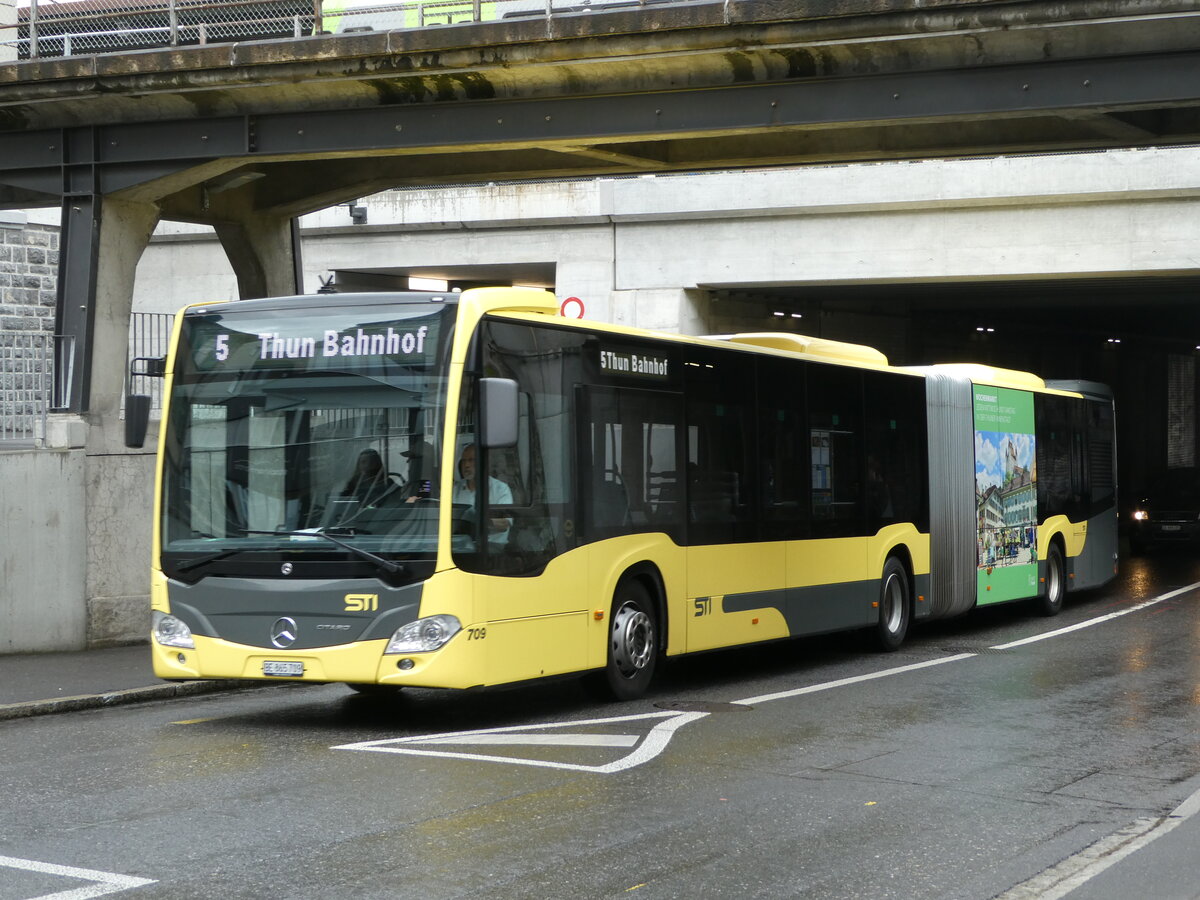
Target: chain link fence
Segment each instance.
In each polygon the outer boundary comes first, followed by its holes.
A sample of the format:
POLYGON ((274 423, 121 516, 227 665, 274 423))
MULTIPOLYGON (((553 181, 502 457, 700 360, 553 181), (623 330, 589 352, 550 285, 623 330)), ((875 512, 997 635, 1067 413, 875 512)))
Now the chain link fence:
POLYGON ((45 442, 47 417, 51 410, 64 407, 70 394, 74 337, 29 331, 0 331, 0 447, 16 445, 42 446, 45 442))
POLYGON ((386 0, 0 0, 0 60, 56 57, 230 41, 244 41, 381 30, 400 30, 509 19, 584 14, 668 5, 686 5, 704 0, 411 0, 397 3, 386 0))

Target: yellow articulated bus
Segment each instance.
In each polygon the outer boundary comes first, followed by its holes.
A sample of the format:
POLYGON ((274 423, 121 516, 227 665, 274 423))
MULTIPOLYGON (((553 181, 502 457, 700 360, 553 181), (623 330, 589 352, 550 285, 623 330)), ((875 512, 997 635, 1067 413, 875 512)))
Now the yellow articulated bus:
POLYGON ((871 348, 784 334, 742 334, 708 338, 670 336, 563 317, 552 294, 532 289, 488 288, 461 292, 318 295, 190 306, 179 315, 164 370, 167 398, 160 438, 152 567, 153 670, 164 679, 262 679, 345 683, 364 691, 418 686, 462 689, 582 673, 619 699, 640 697, 664 656, 861 628, 884 650, 899 648, 912 622, 959 614, 981 604, 1029 599, 1047 615, 1059 611, 1066 591, 1102 584, 1116 573, 1116 523, 1112 397, 1095 383, 1047 383, 1029 374, 973 366, 893 367, 871 348))

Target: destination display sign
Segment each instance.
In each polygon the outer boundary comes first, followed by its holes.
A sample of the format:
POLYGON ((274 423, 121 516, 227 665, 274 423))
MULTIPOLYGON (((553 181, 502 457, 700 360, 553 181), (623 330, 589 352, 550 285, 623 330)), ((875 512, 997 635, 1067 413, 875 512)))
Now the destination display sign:
POLYGON ((599 365, 601 372, 665 381, 671 377, 670 361, 667 357, 648 352, 633 352, 622 350, 607 349, 601 346, 599 353, 599 365))
POLYGON ((391 317, 382 321, 370 321, 381 310, 339 310, 300 315, 240 315, 224 313, 220 315, 189 317, 185 320, 186 357, 194 370, 213 373, 224 371, 279 370, 310 371, 360 369, 424 368, 441 357, 443 343, 452 331, 452 320, 446 321, 447 311, 404 318, 391 317))

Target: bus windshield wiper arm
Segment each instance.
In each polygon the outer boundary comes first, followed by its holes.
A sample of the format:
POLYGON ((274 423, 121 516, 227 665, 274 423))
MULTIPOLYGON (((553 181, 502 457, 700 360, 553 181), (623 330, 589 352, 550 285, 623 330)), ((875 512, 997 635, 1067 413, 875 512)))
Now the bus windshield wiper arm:
POLYGON ((183 561, 174 566, 174 570, 181 573, 194 569, 223 558, 242 552, 245 548, 229 548, 218 551, 183 561))
POLYGON ((246 534, 285 536, 321 537, 357 556, 370 562, 390 573, 401 573, 407 571, 404 566, 343 541, 323 531, 274 531, 242 530, 246 534))

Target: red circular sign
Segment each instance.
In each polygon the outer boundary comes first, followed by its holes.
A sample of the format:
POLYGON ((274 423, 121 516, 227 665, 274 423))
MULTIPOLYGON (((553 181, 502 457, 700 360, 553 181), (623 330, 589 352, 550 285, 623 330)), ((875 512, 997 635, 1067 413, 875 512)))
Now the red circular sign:
POLYGON ((560 306, 560 316, 565 317, 573 317, 579 319, 583 319, 585 312, 584 302, 579 298, 573 296, 565 299, 560 306))

